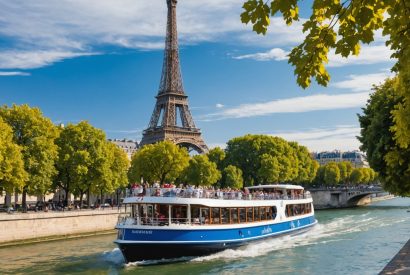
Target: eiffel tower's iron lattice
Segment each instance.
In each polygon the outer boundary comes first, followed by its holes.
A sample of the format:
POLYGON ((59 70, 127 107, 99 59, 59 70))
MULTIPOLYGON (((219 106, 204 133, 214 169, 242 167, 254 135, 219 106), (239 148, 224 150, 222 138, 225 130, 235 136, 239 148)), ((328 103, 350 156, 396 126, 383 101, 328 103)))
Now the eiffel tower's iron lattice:
POLYGON ((189 109, 187 97, 184 91, 180 67, 176 17, 176 10, 177 0, 167 0, 168 11, 164 58, 161 79, 158 93, 156 97, 156 104, 150 120, 148 128, 144 130, 141 145, 149 144, 164 140, 169 140, 177 144, 194 150, 200 153, 208 152, 208 148, 202 138, 200 130, 196 127, 189 109))

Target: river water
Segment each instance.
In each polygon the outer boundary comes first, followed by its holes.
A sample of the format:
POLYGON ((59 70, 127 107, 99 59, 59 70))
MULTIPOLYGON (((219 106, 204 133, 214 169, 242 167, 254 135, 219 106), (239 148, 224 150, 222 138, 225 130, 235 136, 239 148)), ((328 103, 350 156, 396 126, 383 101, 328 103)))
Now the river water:
POLYGON ((351 209, 317 211, 316 214, 319 224, 306 233, 291 237, 287 236, 251 244, 236 250, 227 250, 213 255, 176 262, 141 262, 125 264, 120 251, 113 243, 116 235, 108 235, 11 247, 0 249, 0 274, 184 274, 286 274, 378 274, 410 237, 410 204, 410 198, 396 198, 396 199, 375 203, 369 206, 351 209))

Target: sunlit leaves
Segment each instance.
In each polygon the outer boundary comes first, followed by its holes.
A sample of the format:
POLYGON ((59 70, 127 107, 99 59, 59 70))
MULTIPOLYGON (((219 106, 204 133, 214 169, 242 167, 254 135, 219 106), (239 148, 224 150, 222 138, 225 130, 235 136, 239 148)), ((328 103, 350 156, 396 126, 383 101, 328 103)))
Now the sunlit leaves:
POLYGON ((388 191, 396 194, 410 196, 410 147, 406 147, 395 142, 394 131, 395 130, 392 113, 399 110, 395 109, 398 103, 403 102, 402 92, 398 89, 400 81, 399 76, 394 79, 388 80, 382 85, 375 88, 375 90, 363 111, 363 115, 359 115, 359 120, 362 130, 359 139, 362 144, 361 149, 366 152, 369 163, 379 174, 384 183, 384 188, 388 191))
POLYGON ((11 127, 13 134, 13 142, 20 146, 23 158, 25 171, 28 173, 28 180, 24 182, 23 191, 24 197, 26 193, 36 195, 44 194, 50 189, 54 175, 56 174, 56 170, 54 164, 57 157, 57 146, 53 143, 59 132, 50 119, 44 117, 39 108, 32 108, 27 105, 13 105, 12 107, 4 106, 0 108, 0 117, 11 127))
POLYGON ((158 182, 162 184, 166 182, 172 182, 181 175, 182 171, 189 165, 189 155, 186 149, 178 146, 169 141, 163 141, 153 144, 145 145, 133 155, 130 168, 128 174, 129 179, 131 183, 140 182, 142 178, 149 183, 158 182))
POLYGON ((3 121, 3 120, 0 116, 0 189, 6 190, 6 191, 11 193, 14 191, 21 191, 21 189, 25 184, 28 178, 28 173, 24 170, 24 166, 23 157, 21 151, 21 147, 14 143, 13 138, 13 133, 11 127, 3 121))
MULTIPOLYGON (((410 8, 406 1, 396 0, 366 0, 362 1, 314 0, 310 18, 303 23, 303 31, 306 35, 305 40, 291 51, 289 62, 294 66, 297 82, 301 87, 306 88, 310 85, 312 77, 321 85, 326 86, 331 79, 325 67, 328 62, 327 58, 330 51, 335 49, 335 53, 347 58, 352 55, 358 55, 360 51, 360 44, 373 42, 375 30, 383 29, 383 33, 387 38, 387 43, 394 52, 393 56, 399 60, 394 68, 397 72, 404 67, 404 63, 408 63, 409 55, 405 53, 410 38, 409 34, 410 26, 410 8)), ((269 25, 267 17, 282 14, 284 22, 289 25, 295 21, 299 20, 299 13, 298 0, 271 0, 265 1, 247 0, 243 6, 244 11, 241 16, 242 23, 251 23, 256 32, 265 34, 269 25)))

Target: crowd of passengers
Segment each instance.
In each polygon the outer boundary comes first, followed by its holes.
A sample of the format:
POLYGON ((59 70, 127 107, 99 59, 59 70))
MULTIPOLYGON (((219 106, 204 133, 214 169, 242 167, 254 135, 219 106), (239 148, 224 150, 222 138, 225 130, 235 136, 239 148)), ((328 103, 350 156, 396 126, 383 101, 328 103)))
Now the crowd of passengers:
POLYGON ((147 184, 134 184, 129 191, 130 196, 155 196, 174 197, 197 198, 233 199, 261 200, 284 199, 301 199, 305 197, 303 191, 304 190, 289 190, 285 191, 279 190, 274 190, 268 191, 251 189, 251 191, 246 187, 242 190, 228 187, 226 188, 215 188, 212 186, 208 187, 188 185, 184 186, 183 184, 177 186, 173 184, 163 184, 161 187, 157 182, 151 186, 147 184))

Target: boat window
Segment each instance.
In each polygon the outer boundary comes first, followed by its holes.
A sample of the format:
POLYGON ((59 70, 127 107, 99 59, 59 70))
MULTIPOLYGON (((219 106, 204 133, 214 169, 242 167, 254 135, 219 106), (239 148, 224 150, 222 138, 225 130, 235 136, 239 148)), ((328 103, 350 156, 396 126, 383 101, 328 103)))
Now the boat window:
POLYGON ((209 215, 210 211, 209 213, 209 208, 201 208, 200 219, 200 223, 203 224, 209 224, 209 217, 210 219, 209 215))
POLYGON ((276 206, 272 206, 270 209, 270 217, 273 221, 276 217, 277 215, 277 210, 276 206))
POLYGON ((174 223, 178 224, 181 223, 186 223, 187 221, 187 206, 185 205, 173 205, 171 208, 172 213, 171 216, 171 222, 174 223))
POLYGON ((230 223, 230 213, 229 208, 221 208, 221 222, 222 224, 226 224, 230 223))
POLYGON ((231 223, 237 223, 239 222, 238 217, 238 209, 236 208, 232 208, 230 209, 231 211, 231 223))
POLYGON ((240 223, 245 223, 246 221, 246 208, 239 208, 239 211, 240 223))
POLYGON ((220 208, 212 208, 212 223, 215 224, 219 224, 220 222, 220 208))
POLYGON ((264 207, 260 207, 260 215, 261 221, 266 220, 266 208, 264 207))
POLYGON ((286 205, 286 210, 285 212, 287 217, 302 215, 311 213, 312 211, 311 203, 307 204, 292 204, 286 205))
POLYGON ((198 206, 193 205, 192 207, 191 205, 191 223, 194 224, 200 224, 200 207, 198 206))
POLYGON ((254 220, 256 221, 260 221, 260 213, 259 209, 260 209, 259 207, 255 207, 254 210, 254 220))
POLYGON ((253 220, 253 207, 249 207, 248 209, 247 207, 247 222, 253 222, 254 218, 253 220))

